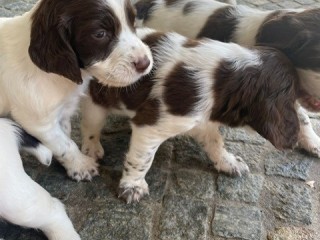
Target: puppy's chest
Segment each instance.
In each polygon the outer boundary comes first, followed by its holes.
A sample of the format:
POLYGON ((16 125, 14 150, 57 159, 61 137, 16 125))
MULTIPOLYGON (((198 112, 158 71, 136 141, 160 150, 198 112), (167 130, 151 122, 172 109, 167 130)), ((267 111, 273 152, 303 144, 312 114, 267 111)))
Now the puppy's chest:
POLYGON ((96 81, 91 81, 89 88, 89 91, 92 98, 93 102, 104 107, 109 110, 117 114, 126 115, 130 117, 134 116, 135 111, 137 111, 142 104, 147 101, 154 86, 154 82, 148 77, 144 77, 134 84, 124 88, 108 87, 102 85, 96 81))

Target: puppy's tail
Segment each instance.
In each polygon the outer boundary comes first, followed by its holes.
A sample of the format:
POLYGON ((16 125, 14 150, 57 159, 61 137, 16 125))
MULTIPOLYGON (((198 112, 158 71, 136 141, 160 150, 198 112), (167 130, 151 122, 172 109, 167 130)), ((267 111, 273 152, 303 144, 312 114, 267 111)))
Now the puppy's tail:
MULTIPOLYGON (((17 146, 17 148, 29 153, 34 156, 43 164, 48 166, 51 164, 52 156, 52 152, 47 148, 37 139, 30 135, 20 126, 15 122, 11 120, 3 118, 0 118, 0 138, 4 138, 2 140, 6 141, 6 143, 11 145, 7 147, 12 149, 12 142, 15 142, 15 146, 17 146)), ((0 146, 0 152, 7 150, 5 146, 0 146)))

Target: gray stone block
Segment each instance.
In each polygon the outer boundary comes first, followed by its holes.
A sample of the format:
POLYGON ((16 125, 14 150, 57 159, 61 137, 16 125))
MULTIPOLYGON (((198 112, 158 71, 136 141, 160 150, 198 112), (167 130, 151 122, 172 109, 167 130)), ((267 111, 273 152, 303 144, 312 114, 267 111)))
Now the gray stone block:
POLYGON ((261 145, 265 144, 267 141, 254 131, 250 129, 240 128, 231 128, 222 126, 220 129, 221 133, 225 136, 225 139, 234 142, 243 142, 252 144, 261 145))
POLYGON ((275 151, 271 151, 266 155, 265 166, 265 173, 268 175, 275 175, 280 176, 300 179, 305 180, 308 178, 308 174, 312 163, 311 158, 306 155, 300 153, 296 151, 292 152, 284 151, 286 152, 275 151))
POLYGON ((223 175, 219 175, 217 181, 219 196, 223 199, 238 201, 241 201, 249 203, 256 203, 259 199, 262 188, 263 188, 264 178, 262 175, 248 174, 248 175, 236 178, 232 178, 223 175))
POLYGON ((269 234, 268 236, 268 240, 315 240, 315 236, 314 231, 310 230, 306 228, 292 227, 283 227, 276 229, 275 232, 269 234))
POLYGON ((159 239, 164 240, 180 240, 191 239, 204 240, 206 233, 206 225, 208 212, 208 208, 204 202, 200 201, 194 201, 187 198, 183 198, 179 196, 165 196, 163 204, 163 211, 160 218, 160 234, 159 239))
POLYGON ((106 201, 97 203, 93 202, 90 204, 93 206, 92 210, 87 214, 87 218, 80 231, 80 235, 82 239, 109 240, 120 240, 137 239, 146 240, 151 239, 151 233, 153 214, 153 208, 149 204, 141 202, 140 204, 126 204, 121 201, 115 201, 106 201))
POLYGON ((172 186, 170 186, 170 193, 177 194, 186 197, 204 199, 209 199, 213 200, 215 192, 215 185, 214 174, 210 172, 201 171, 183 170, 178 170, 172 173, 172 186))
POLYGON ((172 140, 174 144, 174 157, 172 162, 173 164, 173 168, 178 168, 178 169, 182 168, 203 169, 213 168, 212 162, 211 161, 208 157, 204 150, 202 148, 195 140, 190 137, 184 136, 178 136, 172 140))
POLYGON ((308 225, 312 223, 312 207, 310 191, 307 186, 287 183, 278 183, 266 182, 265 186, 268 193, 267 197, 269 200, 271 205, 270 207, 275 217, 281 221, 286 223, 299 224, 303 224, 308 225))
POLYGON ((246 206, 236 207, 228 205, 217 205, 215 209, 214 218, 212 224, 213 235, 228 238, 237 238, 245 240, 262 240, 262 221, 261 210, 255 207, 250 207, 246 206))

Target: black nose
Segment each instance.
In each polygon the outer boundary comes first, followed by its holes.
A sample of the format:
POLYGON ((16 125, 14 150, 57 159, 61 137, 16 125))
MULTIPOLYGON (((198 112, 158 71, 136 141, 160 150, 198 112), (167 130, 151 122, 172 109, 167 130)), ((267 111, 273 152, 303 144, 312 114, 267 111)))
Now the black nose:
POLYGON ((142 57, 144 58, 138 58, 134 63, 134 65, 137 71, 138 72, 140 73, 145 71, 149 66, 150 65, 150 61, 148 57, 146 56, 142 57))

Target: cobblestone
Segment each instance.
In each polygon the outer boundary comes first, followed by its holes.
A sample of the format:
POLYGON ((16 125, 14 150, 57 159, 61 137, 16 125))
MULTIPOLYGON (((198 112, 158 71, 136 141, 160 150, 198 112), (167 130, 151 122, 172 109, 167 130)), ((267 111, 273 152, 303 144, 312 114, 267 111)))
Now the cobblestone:
POLYGON ((208 211, 208 207, 201 201, 195 201, 181 197, 177 196, 167 196, 164 200, 164 210, 162 213, 160 221, 160 234, 159 238, 163 240, 171 240, 198 239, 200 240, 205 239, 207 217, 208 211))
MULTIPOLYGON (((199 240, 316 240, 320 239, 320 161, 303 152, 297 150, 285 152, 276 151, 270 144, 256 133, 250 134, 242 129, 220 128, 226 140, 226 148, 234 154, 241 156, 248 165, 251 173, 241 178, 232 178, 216 172, 206 154, 196 142, 189 137, 181 136, 168 140, 159 148, 150 171, 146 177, 151 193, 138 204, 128 205, 117 198, 117 188, 121 175, 123 160, 129 144, 131 130, 126 118, 112 117, 107 120, 102 136, 102 144, 105 150, 105 157, 101 160, 100 175, 91 182, 76 183, 68 178, 63 167, 55 162, 49 167, 45 167, 28 155, 23 154, 24 166, 29 176, 45 188, 53 196, 58 198, 65 204, 67 212, 83 240, 145 240, 199 240), (308 187, 306 181, 315 181, 315 188, 308 187)), ((237 0, 242 4, 263 9, 300 8, 320 7, 320 0, 237 0)), ((46 240, 42 233, 33 229, 27 229, 0 221, 0 240, 46 240)), ((26 12, 37 0, 0 0, 0 17, 14 16, 26 12)), ((74 118, 72 137, 80 146, 79 118, 74 118)), ((312 122, 318 134, 320 133, 320 114, 311 114, 312 122)))
POLYGON ((267 182, 266 187, 268 191, 271 202, 271 208, 273 212, 275 217, 284 222, 288 223, 310 225, 312 222, 312 207, 310 191, 306 185, 297 185, 289 183, 278 183, 267 182))
POLYGON ((311 161, 305 161, 304 156, 305 155, 299 154, 296 152, 292 153, 288 152, 272 151, 267 155, 266 160, 266 162, 265 167, 267 176, 268 175, 279 175, 279 176, 295 178, 305 180, 308 178, 308 173, 310 169, 311 165, 311 161))
POLYGON ((305 228, 291 227, 285 227, 277 229, 276 230, 276 231, 268 236, 268 240, 314 240, 314 232, 310 230, 305 228))
POLYGON ((217 236, 225 237, 230 238, 238 238, 248 240, 262 240, 262 221, 261 212, 259 208, 253 207, 243 207, 245 206, 237 207, 233 207, 229 205, 218 205, 215 210, 214 220, 212 224, 213 234, 217 236), (237 226, 236 228, 233 226, 237 226))
POLYGON ((219 193, 221 198, 224 199, 237 201, 241 201, 249 203, 254 203, 258 201, 260 196, 260 193, 262 189, 264 181, 264 177, 260 175, 253 174, 249 174, 240 178, 232 178, 222 175, 219 176, 217 182, 218 189, 217 190, 219 193))

